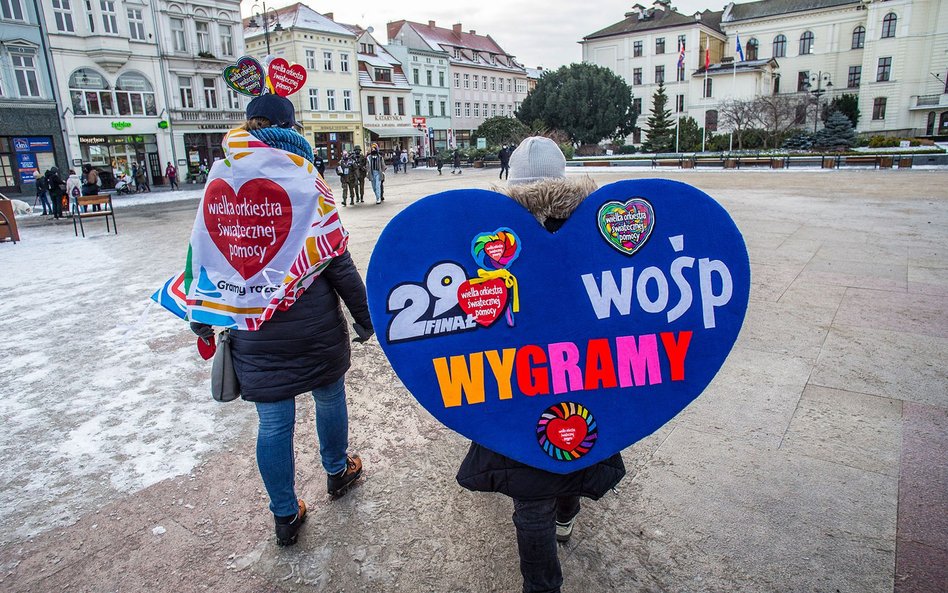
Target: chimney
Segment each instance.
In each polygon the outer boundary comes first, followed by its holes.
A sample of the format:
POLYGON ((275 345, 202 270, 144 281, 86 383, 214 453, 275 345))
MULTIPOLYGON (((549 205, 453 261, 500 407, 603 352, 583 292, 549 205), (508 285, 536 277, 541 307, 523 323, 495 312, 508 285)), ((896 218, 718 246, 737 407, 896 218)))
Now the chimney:
POLYGON ((428 22, 428 26, 432 28, 436 27, 436 21, 433 20, 429 20, 428 22))
POLYGON ((462 23, 458 23, 453 25, 452 29, 455 34, 460 35, 462 32, 462 23))
POLYGON ((324 14, 324 16, 330 20, 334 20, 334 13, 332 12, 329 12, 324 14))
POLYGON ((476 31, 472 29, 468 32, 472 35, 475 35, 476 33, 476 31))
POLYGON ((634 4, 630 12, 625 13, 625 18, 628 18, 634 16, 640 17, 644 11, 644 7, 639 4, 634 4))

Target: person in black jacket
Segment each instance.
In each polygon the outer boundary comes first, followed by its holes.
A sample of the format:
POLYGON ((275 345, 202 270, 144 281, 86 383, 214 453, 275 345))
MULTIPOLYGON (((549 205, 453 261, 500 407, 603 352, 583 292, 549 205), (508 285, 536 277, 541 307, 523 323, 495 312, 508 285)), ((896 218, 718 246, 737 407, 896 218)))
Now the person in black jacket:
MULTIPOLYGON (((497 492, 512 497, 514 505, 513 521, 516 528, 524 593, 559 593, 563 580, 557 553, 557 542, 569 541, 580 507, 580 496, 597 500, 615 486, 626 473, 619 453, 581 471, 565 474, 556 474, 528 466, 476 444, 472 444, 458 471, 457 478, 460 485, 472 491, 497 492)), ((547 138, 531 137, 523 141, 511 155, 510 161, 513 177, 505 193, 536 216, 549 232, 556 232, 582 201, 597 188, 590 178, 567 179, 565 175, 565 158, 557 145, 547 138)))
MULTIPOLYGON (((347 250, 335 257, 290 308, 279 310, 255 331, 230 329, 232 359, 243 399, 254 402, 259 418, 256 454, 258 467, 270 499, 278 545, 293 545, 306 515, 306 504, 296 496, 293 439, 295 420, 295 397, 302 392, 312 392, 316 407, 316 427, 322 464, 327 473, 327 490, 331 496, 341 496, 362 473, 362 461, 358 455, 348 453, 348 416, 345 395, 345 375, 350 366, 350 347, 346 319, 340 307, 340 299, 353 315, 356 341, 365 342, 373 333, 364 284, 347 250)), ((263 95, 250 102, 244 129, 268 145, 312 158, 313 152, 304 138, 291 129, 296 122, 291 102, 283 97, 263 95), (272 131, 273 126, 284 130, 272 131)), ((213 329, 208 325, 191 323, 192 330, 204 339, 213 336, 213 329)))
POLYGON ((62 218, 62 200, 65 193, 65 182, 62 178, 57 166, 53 166, 45 173, 45 177, 52 208, 52 213, 55 219, 62 218))
POLYGON ((500 170, 499 179, 504 179, 505 177, 509 179, 509 163, 512 150, 507 144, 504 144, 498 155, 500 162, 500 170))

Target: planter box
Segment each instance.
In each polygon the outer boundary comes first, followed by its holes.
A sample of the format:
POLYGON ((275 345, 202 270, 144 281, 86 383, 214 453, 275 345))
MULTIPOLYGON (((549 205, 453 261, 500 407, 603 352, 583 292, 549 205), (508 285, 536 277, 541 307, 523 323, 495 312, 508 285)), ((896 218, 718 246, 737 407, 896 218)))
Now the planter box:
POLYGON ((898 168, 911 168, 913 163, 913 157, 901 157, 898 162, 898 168))
POLYGON ((822 160, 822 169, 832 169, 836 168, 836 158, 832 157, 824 157, 822 160))
POLYGON ((880 157, 879 164, 879 168, 892 168, 893 164, 893 157, 889 156, 880 157))
POLYGON ((780 158, 772 158, 770 165, 771 169, 784 169, 784 159, 780 158))
POLYGON ((683 161, 682 159, 681 167, 684 169, 693 169, 694 167, 694 161, 691 159, 684 159, 683 161))
POLYGON ((476 168, 484 168, 484 161, 480 160, 476 160, 474 161, 473 162, 473 167, 476 168))
POLYGON ((736 169, 738 165, 738 163, 737 159, 726 159, 724 163, 724 168, 727 169, 736 169))

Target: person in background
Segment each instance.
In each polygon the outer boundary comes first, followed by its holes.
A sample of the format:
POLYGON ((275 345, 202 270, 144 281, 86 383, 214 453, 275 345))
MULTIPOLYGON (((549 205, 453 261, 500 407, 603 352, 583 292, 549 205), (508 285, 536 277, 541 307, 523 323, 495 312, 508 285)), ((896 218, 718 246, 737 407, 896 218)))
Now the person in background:
POLYGON ((325 163, 322 157, 317 154, 314 155, 313 163, 320 175, 324 177, 325 167, 325 163))
POLYGON ((512 150, 507 144, 504 144, 498 155, 500 162, 500 170, 499 179, 504 179, 506 175, 509 180, 509 163, 512 150))
POLYGON ((362 152, 362 147, 357 145, 353 150, 352 160, 355 168, 355 176, 354 183, 357 189, 357 198, 359 203, 364 203, 364 198, 365 182, 367 175, 367 161, 365 156, 362 152))
POLYGON ((455 148, 453 155, 453 163, 452 174, 462 174, 463 172, 461 169, 461 155, 459 149, 455 148))
POLYGON ((380 152, 377 144, 372 144, 371 151, 367 159, 367 169, 371 178, 372 187, 376 197, 376 204, 380 204, 383 199, 383 194, 382 183, 386 166, 385 160, 380 152))
POLYGON ((165 172, 165 174, 169 181, 172 190, 180 189, 177 180, 177 170, 170 161, 168 161, 165 172))
POLYGON ((70 169, 66 182, 66 192, 70 205, 70 209, 77 214, 79 211, 77 200, 77 198, 82 195, 81 188, 82 183, 80 178, 73 169, 70 169))
POLYGON ((438 152, 435 158, 436 158, 436 164, 439 175, 442 175, 442 170, 444 163, 444 161, 441 153, 439 152, 438 152))
POLYGON ((35 181, 37 197, 41 200, 43 211, 42 215, 45 216, 52 214, 52 206, 50 203, 50 199, 48 182, 45 175, 38 175, 35 181))
POLYGON ((62 217, 62 202, 65 191, 65 183, 59 172, 58 167, 52 166, 45 174, 47 184, 50 198, 52 205, 52 213, 54 218, 58 219, 62 217))
MULTIPOLYGON (((477 444, 473 442, 458 471, 457 480, 462 487, 474 491, 503 493, 513 499, 513 520, 516 530, 524 593, 559 593, 563 581, 556 543, 570 540, 580 507, 580 496, 596 500, 602 497, 624 477, 625 469, 621 456, 617 454, 588 468, 568 474, 557 474, 530 467, 477 444)), ((558 231, 583 200, 596 189, 595 183, 587 177, 568 179, 565 173, 565 158, 556 143, 545 137, 531 137, 524 140, 513 152, 510 160, 512 175, 505 193, 536 216, 549 233, 558 231)))
POLYGON ((395 147, 392 154, 391 160, 393 168, 393 173, 397 175, 401 161, 400 156, 400 150, 398 146, 395 147))
POLYGON ((353 205, 355 202, 355 195, 350 190, 350 181, 353 175, 352 162, 347 151, 343 150, 341 158, 336 168, 336 173, 339 177, 342 188, 342 205, 347 207, 347 196, 353 205))
MULTIPOLYGON (((87 163, 82 168, 83 173, 81 181, 81 195, 86 196, 97 195, 99 192, 99 176, 98 172, 92 165, 87 163)), ((93 204, 93 211, 100 211, 102 207, 98 204, 93 204)), ((121 171, 116 179, 120 179, 125 175, 121 171)))
POLYGON ((144 188, 144 192, 151 192, 150 186, 148 180, 148 174, 144 162, 138 163, 138 172, 134 177, 136 185, 136 188, 140 187, 144 188))
POLYGON ((403 150, 400 154, 400 160, 403 173, 407 174, 408 170, 408 162, 409 158, 407 152, 403 150))

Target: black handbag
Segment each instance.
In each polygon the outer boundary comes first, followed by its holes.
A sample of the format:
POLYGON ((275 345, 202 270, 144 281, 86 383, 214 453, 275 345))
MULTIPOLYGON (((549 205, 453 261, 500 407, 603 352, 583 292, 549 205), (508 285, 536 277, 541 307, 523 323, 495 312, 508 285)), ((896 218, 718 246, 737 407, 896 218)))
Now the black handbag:
POLYGON ((220 402, 227 402, 232 401, 240 396, 240 386, 233 363, 231 348, 231 338, 227 329, 218 334, 218 345, 212 362, 211 379, 211 391, 213 399, 220 402))

